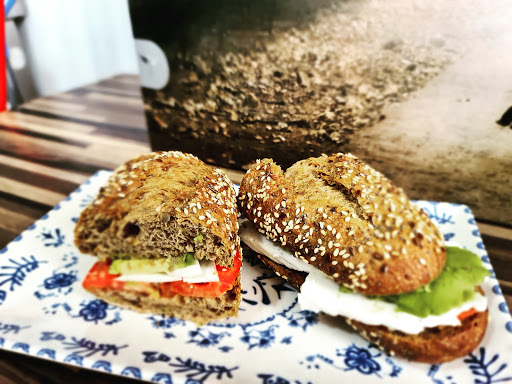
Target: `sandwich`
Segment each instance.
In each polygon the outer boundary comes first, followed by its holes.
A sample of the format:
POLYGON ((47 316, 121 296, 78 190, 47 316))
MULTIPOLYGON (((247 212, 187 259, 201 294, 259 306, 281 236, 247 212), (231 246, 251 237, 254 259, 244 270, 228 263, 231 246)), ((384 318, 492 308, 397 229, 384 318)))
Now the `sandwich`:
POLYGON ((489 274, 477 256, 466 250, 445 245, 443 236, 425 212, 407 198, 405 193, 384 176, 351 154, 338 154, 300 160, 284 172, 272 159, 257 160, 244 176, 239 189, 238 202, 240 212, 245 219, 240 228, 240 235, 243 242, 253 249, 265 264, 299 290, 298 301, 303 309, 332 316, 339 316, 362 336, 389 354, 420 362, 439 363, 465 356, 478 346, 486 331, 488 319, 487 301, 480 286, 489 274))
POLYGON ((242 259, 238 229, 236 195, 233 185, 222 170, 212 168, 192 155, 179 152, 154 152, 129 161, 115 170, 90 205, 82 211, 75 228, 75 244, 82 253, 97 256, 97 261, 92 267, 82 284, 85 289, 106 302, 140 311, 193 321, 198 325, 237 314, 241 296, 240 272, 242 259))

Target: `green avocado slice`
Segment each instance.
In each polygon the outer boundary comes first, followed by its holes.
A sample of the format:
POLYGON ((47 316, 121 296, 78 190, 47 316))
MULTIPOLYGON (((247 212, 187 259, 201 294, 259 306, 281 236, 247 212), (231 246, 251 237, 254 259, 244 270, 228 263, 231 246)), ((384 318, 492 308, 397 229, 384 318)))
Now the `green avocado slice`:
POLYGON ((193 253, 188 253, 177 261, 172 261, 169 259, 117 259, 112 261, 109 269, 109 273, 114 274, 128 275, 131 274, 147 274, 166 273, 178 269, 184 268, 194 264, 195 260, 193 253))
MULTIPOLYGON (((426 317, 430 315, 440 315, 472 299, 475 294, 475 287, 483 282, 486 276, 490 276, 490 272, 483 266, 479 257, 468 250, 456 247, 446 247, 446 262, 439 276, 434 280, 428 284, 412 292, 397 295, 377 296, 373 296, 372 298, 396 304, 398 311, 406 312, 421 317, 426 317)), ((345 289, 340 288, 340 292, 345 292, 346 288, 342 287, 345 289)))

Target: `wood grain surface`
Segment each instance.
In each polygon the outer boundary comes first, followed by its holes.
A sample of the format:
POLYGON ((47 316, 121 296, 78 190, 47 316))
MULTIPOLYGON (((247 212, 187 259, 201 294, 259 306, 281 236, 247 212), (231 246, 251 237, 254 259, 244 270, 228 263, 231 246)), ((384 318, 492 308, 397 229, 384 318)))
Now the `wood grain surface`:
MULTIPOLYGON (((28 102, 16 111, 0 113, 0 250, 21 232, 51 209, 99 169, 112 169, 131 158, 150 151, 140 91, 137 77, 122 75, 64 93, 28 102)), ((15 353, 0 350, 0 384, 35 383, 116 383, 136 381, 56 363, 15 353)), ((512 228, 488 222, 477 221, 483 240, 509 307, 512 308, 512 228)), ((226 170, 233 182, 240 182, 242 174, 237 171, 226 170)))

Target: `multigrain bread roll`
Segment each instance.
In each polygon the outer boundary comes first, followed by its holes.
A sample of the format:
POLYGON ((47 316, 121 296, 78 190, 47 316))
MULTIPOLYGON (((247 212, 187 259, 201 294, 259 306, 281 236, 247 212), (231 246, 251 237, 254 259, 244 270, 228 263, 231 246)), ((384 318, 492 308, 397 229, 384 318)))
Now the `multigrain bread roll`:
POLYGON ((475 288, 488 274, 477 256, 445 245, 441 233, 425 213, 408 199, 404 192, 381 174, 350 154, 335 154, 299 161, 285 172, 269 158, 256 162, 243 178, 238 199, 240 211, 247 220, 241 227, 241 239, 259 254, 264 263, 300 290, 299 301, 303 308, 344 317, 353 328, 386 351, 412 360, 432 363, 452 360, 473 350, 481 341, 487 325, 487 301, 475 288))
POLYGON ((84 287, 103 300, 142 311, 177 317, 202 324, 215 319, 236 315, 241 295, 240 280, 241 252, 238 231, 236 196, 233 186, 223 171, 210 167, 192 155, 179 152, 156 152, 134 159, 119 167, 100 190, 94 201, 82 212, 75 228, 75 244, 81 252, 96 256, 98 261, 84 281, 84 287))
POLYGON ((442 236, 424 212, 411 202, 400 188, 394 187, 390 181, 367 165, 348 155, 334 155, 300 161, 288 169, 285 176, 278 165, 267 159, 261 161, 248 171, 241 184, 239 196, 240 207, 245 216, 270 238, 290 250, 297 256, 332 277, 336 282, 366 294, 391 294, 414 290, 427 283, 437 276, 444 264, 446 255, 442 236))

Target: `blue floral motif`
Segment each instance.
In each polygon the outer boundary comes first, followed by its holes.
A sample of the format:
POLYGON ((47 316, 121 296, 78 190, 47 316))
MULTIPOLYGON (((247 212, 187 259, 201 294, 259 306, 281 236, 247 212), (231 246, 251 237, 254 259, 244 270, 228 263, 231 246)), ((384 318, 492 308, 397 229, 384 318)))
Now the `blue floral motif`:
POLYGON ((392 370, 390 374, 388 375, 391 377, 398 377, 400 373, 402 370, 402 368, 395 363, 391 357, 386 357, 385 361, 392 367, 392 370))
POLYGON ((508 365, 507 363, 502 363, 498 368, 490 367, 499 361, 500 355, 496 354, 486 361, 486 351, 484 347, 479 347, 480 356, 477 356, 471 353, 463 361, 467 364, 473 375, 477 376, 474 381, 475 384, 488 384, 508 381, 512 381, 512 376, 506 377, 497 377, 506 369, 508 365))
POLYGON ((498 295, 502 295, 501 289, 499 284, 497 284, 493 286, 492 290, 494 294, 498 295))
POLYGON ((34 295, 41 300, 50 297, 54 297, 58 295, 67 295, 72 292, 73 287, 72 286, 77 280, 77 270, 67 270, 72 266, 78 263, 78 257, 73 255, 66 254, 62 257, 62 261, 66 262, 66 264, 54 270, 52 275, 46 278, 40 286, 40 290, 34 292, 34 295))
POLYGON ((423 209, 431 218, 435 220, 440 224, 445 224, 449 223, 451 224, 455 224, 454 220, 452 215, 447 215, 444 211, 441 215, 438 211, 438 203, 434 202, 431 202, 432 210, 427 209, 429 208, 423 207, 423 209))
POLYGON ((44 307, 43 309, 45 314, 49 314, 54 315, 56 314, 58 309, 60 308, 64 309, 65 312, 70 313, 72 309, 67 303, 54 303, 49 307, 44 307))
POLYGON ((74 283, 77 279, 76 272, 74 271, 70 273, 63 273, 63 272, 55 274, 52 276, 44 280, 44 285, 45 289, 49 290, 56 289, 60 289, 66 287, 68 287, 74 283))
POLYGON ((338 369, 345 371, 356 371, 365 375, 375 375, 379 377, 384 374, 394 378, 399 376, 402 370, 389 356, 384 359, 384 363, 388 364, 391 368, 391 373, 384 372, 382 363, 378 361, 383 355, 373 344, 369 344, 367 348, 357 346, 353 344, 342 350, 336 350, 336 356, 342 358, 342 365, 331 358, 321 355, 306 356, 307 366, 308 370, 312 368, 320 369, 320 361, 338 369), (371 349, 376 349, 376 353, 372 353, 371 349))
POLYGON ((53 246, 54 247, 58 247, 64 244, 65 237, 61 232, 60 228, 56 228, 53 232, 50 230, 48 230, 41 232, 41 236, 43 240, 43 244, 47 247, 53 246))
POLYGON ((170 374, 166 373, 157 373, 151 378, 151 382, 158 383, 169 384, 173 384, 172 377, 170 374))
POLYGON ((29 326, 21 326, 16 324, 4 323, 0 322, 0 332, 3 334, 11 333, 12 332, 14 334, 18 334, 21 330, 31 327, 29 326))
MULTIPOLYGON (((266 289, 267 283, 265 280, 273 279, 277 278, 275 274, 268 274, 265 272, 252 281, 256 284, 252 286, 253 295, 257 295, 258 287, 261 294, 261 298, 260 302, 265 305, 270 305, 271 303, 270 297, 266 289)), ((281 281, 275 284, 271 284, 271 286, 276 292, 279 300, 281 298, 281 292, 286 291, 290 291, 294 292, 294 290, 287 285, 286 282, 281 279, 281 281)), ((260 303, 257 301, 253 300, 246 297, 242 296, 242 301, 250 305, 256 305, 260 303)), ((246 295, 248 291, 243 290, 241 294, 246 295)))
POLYGON ((114 319, 104 323, 110 325, 111 325, 120 321, 121 319, 120 315, 118 311, 118 307, 112 306, 102 300, 98 299, 95 299, 88 302, 85 302, 80 304, 82 308, 76 317, 82 317, 86 321, 91 322, 98 323, 98 321, 103 320, 107 317, 109 310, 115 311, 114 314, 114 319))
POLYGON ((91 367, 92 369, 101 370, 102 370, 108 373, 112 373, 112 367, 110 362, 103 360, 97 360, 91 367))
POLYGON ((271 325, 266 329, 261 331, 254 329, 250 330, 244 329, 244 336, 240 338, 242 342, 248 344, 248 348, 249 350, 255 347, 262 348, 267 348, 271 346, 275 340, 275 334, 274 330, 278 325, 271 325))
POLYGON ((444 241, 450 241, 455 235, 455 233, 445 233, 444 236, 444 241))
POLYGON ((104 343, 98 343, 94 341, 84 338, 79 339, 75 337, 71 337, 71 341, 62 341, 62 344, 66 346, 66 349, 76 349, 72 354, 78 355, 82 355, 86 357, 89 357, 99 352, 103 356, 105 356, 112 352, 113 355, 117 355, 120 349, 126 348, 129 345, 123 345, 119 346, 114 344, 104 343))
POLYGON ((232 379, 234 370, 238 369, 238 367, 228 368, 224 366, 216 365, 206 365, 200 362, 189 359, 183 359, 178 357, 174 359, 178 362, 173 362, 169 363, 169 366, 175 367, 175 373, 186 373, 187 380, 186 383, 204 383, 211 375, 215 375, 218 380, 222 379, 225 376, 232 379))
POLYGON ((0 290, 0 305, 2 305, 5 300, 7 294, 4 290, 0 290))
MULTIPOLYGON (((10 291, 14 291, 14 286, 21 286, 28 273, 33 271, 39 267, 41 263, 47 263, 47 261, 42 261, 38 260, 33 256, 28 257, 22 257, 21 262, 11 259, 7 260, 12 264, 10 265, 3 265, 0 269, 8 271, 4 273, 0 273, 0 277, 5 277, 4 281, 0 281, 0 286, 10 282, 10 291)), ((3 298, 5 301, 5 292, 3 298)))
POLYGON ((347 367, 345 370, 347 371, 355 369, 361 373, 366 375, 375 374, 380 377, 379 372, 381 368, 380 364, 374 358, 381 356, 382 352, 377 352, 374 356, 369 349, 358 347, 354 344, 353 344, 341 352, 338 351, 337 355, 345 357, 344 362, 347 367))
POLYGON ((41 357, 45 357, 55 360, 56 356, 56 354, 55 350, 51 349, 43 348, 37 352, 37 356, 41 357))
POLYGON ((173 358, 163 353, 155 351, 143 351, 142 353, 144 357, 143 362, 148 363, 165 362, 171 367, 175 367, 174 371, 177 373, 186 373, 187 378, 186 383, 202 383, 207 380, 210 376, 214 375, 219 380, 225 377, 229 378, 233 378, 233 371, 237 370, 239 367, 228 368, 220 365, 209 365, 190 359, 183 359, 179 357, 173 358))
POLYGON ((214 333, 208 330, 200 328, 194 329, 196 330, 189 331, 189 335, 191 338, 187 343, 193 343, 201 347, 205 348, 213 346, 217 346, 225 336, 230 336, 229 332, 214 333))
MULTIPOLYGON (((441 379, 435 376, 439 373, 439 368, 442 366, 439 364, 433 364, 435 365, 431 365, 429 369, 427 374, 432 380, 434 384, 443 384, 446 382, 441 379)), ((444 378, 449 382, 452 383, 452 381, 453 377, 449 375, 444 378)))
POLYGON ((67 363, 75 364, 81 366, 83 366, 83 356, 78 355, 73 353, 74 354, 69 355, 64 358, 64 362, 67 363))
POLYGON ((139 368, 135 367, 127 367, 122 370, 121 375, 124 376, 132 377, 137 379, 141 379, 141 372, 139 368))
MULTIPOLYGON (((257 377, 261 379, 262 379, 262 384, 302 384, 302 382, 297 380, 293 381, 290 381, 282 377, 274 375, 275 374, 258 374, 257 377)), ((312 383, 308 381, 307 383, 305 382, 304 384, 310 384, 312 383)))
POLYGON ((52 340, 63 341, 67 338, 64 335, 56 332, 42 332, 42 335, 40 339, 42 341, 48 341, 52 340))
POLYGON ((104 319, 107 315, 108 304, 101 300, 97 299, 91 301, 87 303, 81 303, 82 308, 79 313, 78 316, 82 317, 85 321, 94 321, 96 324, 100 320, 104 319))
POLYGON ((19 350, 27 354, 29 353, 30 346, 26 343, 24 343, 18 342, 20 343, 15 343, 12 347, 13 350, 19 350))
MULTIPOLYGON (((152 321, 152 327, 159 329, 169 329, 176 326, 184 326, 187 324, 183 320, 172 317, 167 317, 159 315, 154 315, 147 318, 152 321)), ((174 333, 170 332, 165 332, 164 335, 165 338, 173 338, 175 337, 174 333)))
POLYGON ((318 314, 308 310, 304 310, 297 312, 292 312, 287 315, 282 315, 289 320, 289 325, 292 327, 298 327, 305 331, 310 326, 317 324, 319 320, 318 314))
POLYGON ((146 363, 165 362, 169 362, 171 359, 171 357, 163 353, 160 353, 156 351, 144 351, 142 353, 144 357, 143 362, 146 363))

